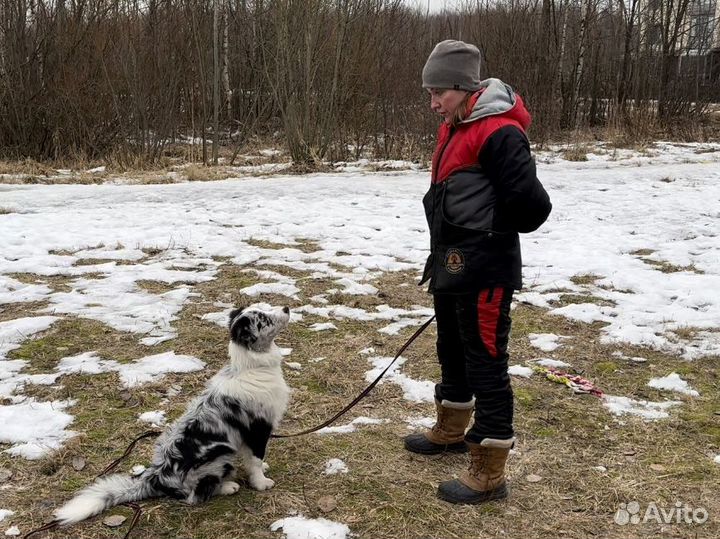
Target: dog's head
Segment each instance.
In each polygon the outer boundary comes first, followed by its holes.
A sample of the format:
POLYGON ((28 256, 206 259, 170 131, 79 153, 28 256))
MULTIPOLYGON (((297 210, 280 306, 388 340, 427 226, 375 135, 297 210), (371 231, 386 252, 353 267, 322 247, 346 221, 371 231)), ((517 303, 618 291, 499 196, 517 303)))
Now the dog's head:
POLYGON ((290 316, 288 307, 282 307, 266 310, 255 307, 234 309, 230 314, 229 325, 230 341, 238 346, 257 352, 266 352, 270 350, 278 333, 287 327, 290 316))

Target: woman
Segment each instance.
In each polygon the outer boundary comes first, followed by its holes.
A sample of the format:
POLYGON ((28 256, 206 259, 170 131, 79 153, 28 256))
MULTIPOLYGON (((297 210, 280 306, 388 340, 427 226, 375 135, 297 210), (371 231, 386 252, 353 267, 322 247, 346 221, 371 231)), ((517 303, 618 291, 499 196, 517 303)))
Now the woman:
POLYGON ((507 346, 511 323, 510 308, 513 291, 521 288, 521 259, 518 233, 535 231, 548 217, 551 207, 548 195, 539 182, 525 132, 531 119, 519 96, 499 79, 480 80, 480 52, 474 45, 448 39, 436 45, 422 70, 423 86, 430 93, 431 109, 444 117, 433 158, 431 186, 423 201, 430 229, 431 249, 421 284, 429 280, 429 291, 433 294, 437 325, 437 353, 441 368, 441 381, 435 388, 437 419, 431 431, 405 437, 405 448, 414 453, 430 454, 471 452, 470 468, 457 479, 440 483, 437 496, 452 503, 474 504, 507 497, 504 466, 514 442, 513 419, 513 395, 509 379, 507 346), (474 410, 474 421, 469 430, 465 432, 474 410))

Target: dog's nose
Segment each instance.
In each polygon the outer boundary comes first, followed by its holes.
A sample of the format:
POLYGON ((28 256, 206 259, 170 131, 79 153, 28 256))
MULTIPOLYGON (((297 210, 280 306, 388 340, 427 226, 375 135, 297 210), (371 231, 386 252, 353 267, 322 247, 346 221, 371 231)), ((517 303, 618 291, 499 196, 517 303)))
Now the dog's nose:
POLYGON ((289 314, 289 307, 285 306, 283 307, 283 311, 285 314, 289 314))

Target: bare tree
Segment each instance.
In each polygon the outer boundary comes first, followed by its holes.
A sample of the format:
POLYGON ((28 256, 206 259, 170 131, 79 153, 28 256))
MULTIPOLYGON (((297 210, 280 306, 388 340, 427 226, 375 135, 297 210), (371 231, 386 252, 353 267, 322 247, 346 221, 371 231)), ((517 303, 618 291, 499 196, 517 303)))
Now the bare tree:
POLYGON ((326 160, 363 156, 427 158, 436 122, 420 84, 421 67, 435 43, 448 37, 477 43, 483 52, 483 76, 499 77, 517 89, 534 115, 533 138, 542 141, 581 129, 612 128, 635 140, 652 136, 659 127, 670 133, 679 123, 692 125, 683 132, 704 136, 707 103, 720 98, 720 29, 716 4, 707 0, 464 0, 459 10, 434 13, 394 0, 9 0, 0 3, 0 157, 66 160, 104 159, 123 166, 163 159, 174 140, 200 139, 182 155, 209 163, 207 141, 212 124, 214 163, 224 141, 233 141, 233 163, 243 148, 257 138, 286 146, 295 162, 313 165, 326 160))
POLYGON ((218 162, 219 134, 219 81, 220 77, 219 54, 219 11, 218 0, 213 0, 213 39, 212 43, 213 47, 213 104, 213 164, 217 166, 218 162))

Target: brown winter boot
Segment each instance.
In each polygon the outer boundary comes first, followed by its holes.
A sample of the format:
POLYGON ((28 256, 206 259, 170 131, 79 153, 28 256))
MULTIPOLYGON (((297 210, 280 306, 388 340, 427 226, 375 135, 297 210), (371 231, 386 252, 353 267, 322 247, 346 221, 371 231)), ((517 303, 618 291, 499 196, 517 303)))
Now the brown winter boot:
POLYGON ((451 503, 462 504, 476 504, 508 497, 504 471, 507 458, 514 443, 514 439, 504 440, 486 438, 480 443, 467 443, 471 456, 471 462, 468 470, 462 473, 458 479, 440 483, 437 494, 439 498, 451 503))
POLYGON ((424 433, 408 435, 404 440, 405 448, 409 451, 416 453, 428 455, 440 454, 444 452, 463 453, 467 452, 468 448, 464 440, 464 435, 474 409, 475 399, 464 403, 458 403, 445 400, 440 401, 435 399, 437 414, 436 422, 432 429, 424 433))

